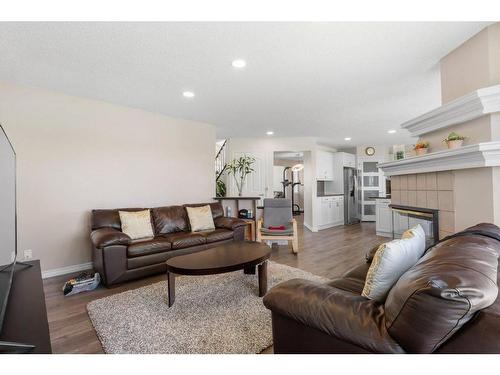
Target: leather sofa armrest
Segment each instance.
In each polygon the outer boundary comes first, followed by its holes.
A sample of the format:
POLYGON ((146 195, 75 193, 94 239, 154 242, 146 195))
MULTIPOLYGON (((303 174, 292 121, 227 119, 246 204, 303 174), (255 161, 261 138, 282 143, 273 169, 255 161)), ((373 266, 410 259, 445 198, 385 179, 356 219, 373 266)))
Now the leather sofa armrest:
POLYGON ((220 217, 214 220, 214 224, 216 228, 222 228, 227 229, 234 230, 239 227, 242 227, 246 225, 246 222, 242 220, 237 218, 227 217, 220 217))
POLYGON ((96 248, 102 248, 107 246, 116 245, 129 245, 131 241, 130 237, 124 233, 113 228, 101 228, 91 232, 91 240, 93 244, 96 248))
POLYGON ((270 290, 265 296, 263 300, 264 305, 273 312, 330 335, 358 346, 375 353, 404 353, 403 349, 389 335, 385 327, 384 306, 376 302, 356 294, 335 288, 328 285, 301 279, 294 279, 282 283, 270 290))

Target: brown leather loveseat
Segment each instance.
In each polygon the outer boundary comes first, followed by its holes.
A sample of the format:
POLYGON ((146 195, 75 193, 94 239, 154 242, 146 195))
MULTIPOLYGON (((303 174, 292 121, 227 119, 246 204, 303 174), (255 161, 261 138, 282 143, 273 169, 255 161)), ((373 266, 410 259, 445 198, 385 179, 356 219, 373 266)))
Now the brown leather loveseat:
POLYGON ((93 247, 93 256, 94 268, 100 273, 103 284, 107 286, 167 271, 165 261, 171 257, 200 251, 230 241, 244 241, 245 222, 236 218, 224 217, 222 205, 218 203, 192 204, 188 205, 151 208, 151 221, 155 238, 143 240, 132 240, 125 233, 121 232, 121 223, 118 211, 139 211, 145 208, 105 209, 93 210, 91 220, 91 239, 93 247), (215 230, 191 233, 189 221, 185 207, 202 206, 207 204, 211 206, 212 215, 214 220, 215 230))
POLYGON ((365 263, 346 273, 343 277, 324 284, 298 279, 291 280, 277 285, 264 297, 264 305, 272 311, 274 353, 500 353, 500 300, 498 294, 500 243, 500 228, 492 224, 480 224, 445 239, 427 250, 423 257, 398 280, 382 304, 360 296, 370 263, 365 263))

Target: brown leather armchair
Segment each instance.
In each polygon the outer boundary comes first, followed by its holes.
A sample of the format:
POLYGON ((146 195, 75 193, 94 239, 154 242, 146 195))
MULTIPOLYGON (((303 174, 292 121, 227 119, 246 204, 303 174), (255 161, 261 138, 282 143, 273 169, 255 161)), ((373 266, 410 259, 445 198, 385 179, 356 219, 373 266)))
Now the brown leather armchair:
POLYGON ((139 240, 133 240, 121 231, 121 224, 118 211, 139 211, 145 208, 133 208, 92 211, 92 231, 90 235, 93 249, 93 257, 94 267, 100 274, 104 285, 108 286, 159 273, 166 272, 166 260, 172 257, 199 251, 230 241, 243 241, 246 224, 242 219, 224 217, 222 205, 218 202, 212 203, 151 208, 151 220, 154 232, 154 238, 139 240), (207 204, 211 206, 215 230, 192 233, 190 227, 185 206, 201 206, 207 204))
POLYGON ((498 294, 500 243, 500 228, 491 224, 481 224, 449 237, 427 250, 423 257, 396 282, 384 303, 375 302, 360 295, 370 263, 363 263, 340 278, 325 284, 296 279, 279 284, 264 297, 264 305, 272 311, 274 346, 275 353, 500 353, 500 300, 498 294))

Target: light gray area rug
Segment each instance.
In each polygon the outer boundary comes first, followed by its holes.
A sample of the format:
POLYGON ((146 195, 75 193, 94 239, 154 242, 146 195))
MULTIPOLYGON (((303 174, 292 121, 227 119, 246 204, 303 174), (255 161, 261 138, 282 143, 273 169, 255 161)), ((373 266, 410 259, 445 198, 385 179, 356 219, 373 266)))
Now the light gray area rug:
MULTIPOLYGON (((176 278, 176 301, 170 309, 167 304, 167 282, 163 281, 150 285, 92 301, 86 307, 92 323, 106 353, 249 353, 258 353, 272 345, 271 315, 258 296, 258 275, 246 275, 241 271, 217 275, 203 276, 180 276, 176 278)), ((268 269, 268 284, 269 288, 283 281, 295 278, 301 278, 323 282, 327 280, 296 268, 270 262, 268 269)))

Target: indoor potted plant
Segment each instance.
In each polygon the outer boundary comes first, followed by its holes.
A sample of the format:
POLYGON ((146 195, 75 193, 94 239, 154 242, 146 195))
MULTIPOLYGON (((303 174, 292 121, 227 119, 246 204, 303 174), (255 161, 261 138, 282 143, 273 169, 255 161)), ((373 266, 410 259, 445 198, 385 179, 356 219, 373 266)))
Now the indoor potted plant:
POLYGON ((422 155, 427 153, 428 152, 429 144, 427 141, 420 140, 415 144, 414 149, 416 153, 416 155, 422 155))
POLYGON ((461 147, 466 137, 462 136, 455 132, 451 132, 446 139, 442 140, 447 144, 448 149, 455 149, 461 147))
POLYGON ((228 164, 226 168, 228 175, 233 175, 234 180, 238 191, 238 195, 242 197, 242 191, 247 175, 253 172, 252 164, 255 162, 255 158, 245 155, 235 159, 234 159, 228 164))

